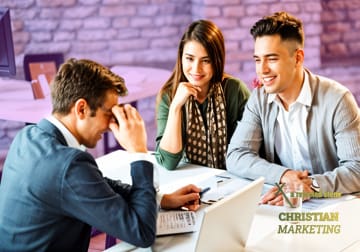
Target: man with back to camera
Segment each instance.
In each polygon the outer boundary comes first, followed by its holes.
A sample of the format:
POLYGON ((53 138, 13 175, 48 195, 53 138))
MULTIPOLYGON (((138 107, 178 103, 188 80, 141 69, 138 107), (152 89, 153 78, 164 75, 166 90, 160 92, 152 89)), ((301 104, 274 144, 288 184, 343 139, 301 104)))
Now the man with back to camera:
MULTIPOLYGON (((303 66, 304 58, 304 34, 302 21, 285 12, 277 12, 270 16, 260 19, 251 29, 251 33, 255 41, 254 52, 255 65, 260 87, 254 90, 246 106, 242 120, 238 123, 237 128, 230 142, 227 155, 227 166, 229 171, 240 176, 253 179, 263 175, 266 179, 266 183, 288 183, 292 181, 299 181, 303 184, 304 192, 330 192, 351 193, 360 191, 360 124, 359 109, 353 96, 349 90, 333 80, 314 74, 303 66)), ((282 195, 277 193, 277 187, 274 187, 262 197, 262 203, 277 205, 283 205, 282 195)))
MULTIPOLYGON (((51 86, 52 106, 52 115, 35 125, 27 126, 17 134, 9 150, 4 166, 3 175, 0 187, 0 251, 87 251, 89 245, 91 226, 129 243, 142 247, 148 247, 154 242, 156 231, 156 218, 157 214, 156 193, 153 183, 153 164, 144 159, 147 148, 146 133, 144 123, 137 110, 129 104, 118 106, 118 95, 125 95, 127 91, 123 79, 98 63, 88 60, 70 59, 62 65, 51 86), (92 149, 110 127, 116 139, 133 157, 131 165, 132 186, 103 177, 93 157, 84 150, 84 146, 92 149)), ((188 185, 171 194, 166 194, 161 198, 161 208, 176 208, 184 205, 191 210, 197 210, 200 189, 192 185, 188 185)))

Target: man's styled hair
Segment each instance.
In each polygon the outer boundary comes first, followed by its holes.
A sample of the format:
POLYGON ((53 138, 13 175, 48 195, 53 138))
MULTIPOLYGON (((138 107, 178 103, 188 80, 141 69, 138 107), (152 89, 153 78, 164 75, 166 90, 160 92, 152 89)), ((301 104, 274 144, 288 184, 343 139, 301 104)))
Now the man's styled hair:
POLYGON ((293 16, 286 12, 277 12, 272 15, 264 17, 255 23, 255 25, 251 28, 250 32, 255 41, 257 37, 269 35, 280 35, 282 41, 296 41, 300 47, 304 48, 304 34, 302 21, 293 16))
POLYGON ((83 59, 77 60, 72 58, 68 60, 62 65, 57 73, 51 86, 51 90, 52 104, 53 108, 52 113, 58 113, 64 115, 68 114, 71 108, 76 101, 81 98, 85 99, 94 113, 98 107, 102 106, 106 94, 108 90, 114 90, 121 96, 127 95, 127 91, 124 80, 123 78, 115 74, 105 67, 100 64, 90 60, 83 59))

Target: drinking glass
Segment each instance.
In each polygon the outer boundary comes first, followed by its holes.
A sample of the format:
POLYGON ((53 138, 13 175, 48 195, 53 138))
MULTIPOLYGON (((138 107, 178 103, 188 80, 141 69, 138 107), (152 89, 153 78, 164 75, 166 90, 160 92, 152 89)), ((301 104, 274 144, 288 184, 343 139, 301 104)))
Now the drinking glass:
POLYGON ((283 188, 284 194, 285 192, 286 197, 283 196, 284 200, 283 198, 285 208, 289 211, 301 211, 302 207, 303 195, 303 184, 300 182, 286 182, 283 188))

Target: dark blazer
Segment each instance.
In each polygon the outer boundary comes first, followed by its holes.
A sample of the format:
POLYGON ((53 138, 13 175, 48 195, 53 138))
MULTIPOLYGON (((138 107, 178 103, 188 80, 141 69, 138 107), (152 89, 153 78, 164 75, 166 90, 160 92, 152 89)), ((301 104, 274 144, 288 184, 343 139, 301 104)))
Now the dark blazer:
POLYGON ((91 226, 103 231, 122 240, 141 247, 148 247, 154 242, 156 231, 156 216, 157 212, 156 193, 153 184, 153 164, 147 161, 135 161, 131 165, 132 186, 104 178, 99 170, 93 157, 88 153, 68 146, 61 132, 51 123, 47 120, 42 120, 39 124, 27 126, 17 134, 10 148, 4 165, 2 181, 0 185, 0 251, 87 251, 89 245, 91 226))

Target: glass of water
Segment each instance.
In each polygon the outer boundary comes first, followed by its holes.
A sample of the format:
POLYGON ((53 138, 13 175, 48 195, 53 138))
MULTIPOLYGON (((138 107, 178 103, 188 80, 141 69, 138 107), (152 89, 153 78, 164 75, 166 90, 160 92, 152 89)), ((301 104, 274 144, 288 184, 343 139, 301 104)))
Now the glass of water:
POLYGON ((283 195, 283 200, 285 208, 289 211, 301 211, 302 207, 303 195, 303 184, 300 182, 286 182, 283 188, 283 191, 285 195, 283 195))

